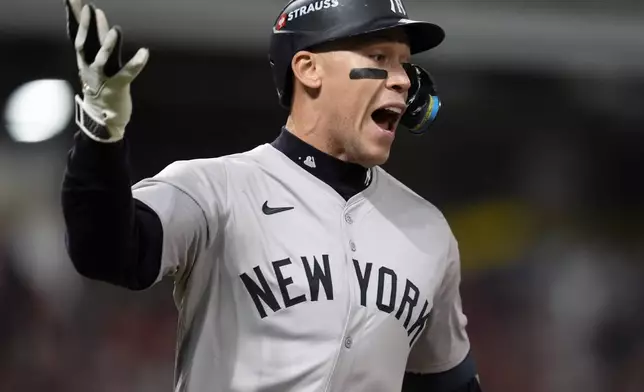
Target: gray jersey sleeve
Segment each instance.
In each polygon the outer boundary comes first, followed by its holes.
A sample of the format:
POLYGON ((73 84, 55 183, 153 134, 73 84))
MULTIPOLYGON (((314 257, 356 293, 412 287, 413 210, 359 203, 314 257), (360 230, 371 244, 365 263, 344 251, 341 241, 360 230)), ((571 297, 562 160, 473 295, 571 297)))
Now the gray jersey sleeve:
POLYGON ((142 180, 132 187, 133 197, 144 203, 156 212, 160 219, 163 230, 163 242, 161 267, 155 282, 156 283, 166 276, 171 276, 178 279, 189 271, 197 259, 203 254, 218 231, 226 194, 226 175, 223 162, 215 160, 175 161, 153 177, 142 180))
POLYGON ((467 319, 462 310, 460 291, 461 274, 460 259, 458 245, 452 234, 448 255, 447 266, 442 283, 435 297, 432 313, 421 336, 413 347, 409 356, 406 371, 414 373, 437 373, 449 370, 460 364, 466 357, 470 349, 470 342, 466 331, 467 319))

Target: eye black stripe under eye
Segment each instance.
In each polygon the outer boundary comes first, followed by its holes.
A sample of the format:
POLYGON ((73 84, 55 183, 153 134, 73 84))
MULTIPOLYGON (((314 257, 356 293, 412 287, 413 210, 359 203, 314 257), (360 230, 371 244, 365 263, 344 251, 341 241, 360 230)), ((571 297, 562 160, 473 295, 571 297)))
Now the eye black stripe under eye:
POLYGON ((376 68, 355 68, 350 71, 350 79, 356 80, 359 79, 387 79, 389 73, 385 70, 376 68))

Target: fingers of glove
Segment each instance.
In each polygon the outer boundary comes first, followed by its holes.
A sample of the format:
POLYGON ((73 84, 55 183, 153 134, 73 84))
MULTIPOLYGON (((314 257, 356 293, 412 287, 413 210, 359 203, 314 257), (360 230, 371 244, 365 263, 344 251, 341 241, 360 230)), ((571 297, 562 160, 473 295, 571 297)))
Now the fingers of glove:
POLYGON ((66 5, 71 11, 76 21, 80 20, 81 13, 83 6, 82 0, 65 0, 66 4, 66 5))
POLYGON ((75 44, 75 48, 77 52, 82 54, 84 51, 85 42, 87 38, 88 31, 90 18, 91 17, 89 8, 88 6, 84 6, 81 12, 80 18, 79 20, 78 31, 74 40, 75 44))
POLYGON ((67 25, 67 33, 70 40, 74 43, 77 36, 79 25, 80 18, 81 14, 81 4, 80 0, 65 0, 65 4, 67 25))
POLYGON ((87 34, 86 39, 84 45, 84 55, 86 63, 91 64, 94 60, 98 53, 102 45, 102 43, 99 38, 96 9, 93 5, 89 5, 90 18, 87 29, 87 34))
POLYGON ((121 70, 122 66, 122 58, 121 60, 122 53, 123 35, 122 31, 119 26, 114 26, 112 30, 114 30, 117 32, 117 36, 115 45, 104 66, 104 73, 107 77, 111 77, 117 74, 121 70))
POLYGON ((98 37, 101 44, 103 44, 107 35, 109 31, 109 25, 105 13, 100 9, 95 9, 96 19, 96 24, 98 37))
POLYGON ((99 50, 91 67, 97 70, 103 70, 110 57, 114 55, 116 45, 119 40, 120 32, 118 29, 112 28, 107 34, 105 40, 103 44, 99 50))
POLYGON ((82 53, 78 51, 76 53, 77 66, 80 72, 82 73, 83 70, 87 69, 88 66, 84 59, 84 57, 82 53))
POLYGON ((149 50, 145 48, 140 48, 137 52, 114 78, 117 79, 120 84, 129 84, 136 78, 146 65, 149 59, 149 50))

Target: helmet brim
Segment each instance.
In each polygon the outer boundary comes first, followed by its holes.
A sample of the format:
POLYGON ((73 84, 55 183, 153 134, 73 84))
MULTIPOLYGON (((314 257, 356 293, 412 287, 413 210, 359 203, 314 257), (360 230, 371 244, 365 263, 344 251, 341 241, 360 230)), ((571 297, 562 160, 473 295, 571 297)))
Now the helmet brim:
POLYGON ((317 31, 313 32, 300 32, 301 36, 305 38, 300 41, 300 45, 294 47, 295 51, 304 50, 308 50, 322 44, 345 41, 344 40, 395 29, 399 29, 403 31, 407 37, 412 55, 427 51, 440 45, 445 40, 445 31, 439 26, 429 22, 412 20, 405 18, 381 18, 364 24, 362 21, 337 27, 323 33, 317 31))
POLYGON ((445 40, 445 32, 441 27, 433 23, 402 18, 403 19, 382 19, 374 21, 367 26, 363 26, 363 33, 372 33, 397 28, 402 29, 406 34, 408 38, 410 47, 410 51, 412 55, 430 50, 440 45, 445 40))

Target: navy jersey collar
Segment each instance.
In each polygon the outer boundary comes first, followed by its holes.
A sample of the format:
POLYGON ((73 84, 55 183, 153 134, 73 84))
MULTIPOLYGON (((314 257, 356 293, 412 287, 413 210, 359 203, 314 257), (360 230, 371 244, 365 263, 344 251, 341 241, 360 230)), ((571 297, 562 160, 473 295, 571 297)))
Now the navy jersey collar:
POLYGON ((370 180, 370 171, 360 165, 343 161, 329 155, 317 149, 300 139, 283 127, 279 136, 271 143, 273 147, 280 151, 290 159, 305 170, 330 186, 346 200, 365 189, 368 185, 370 180))

